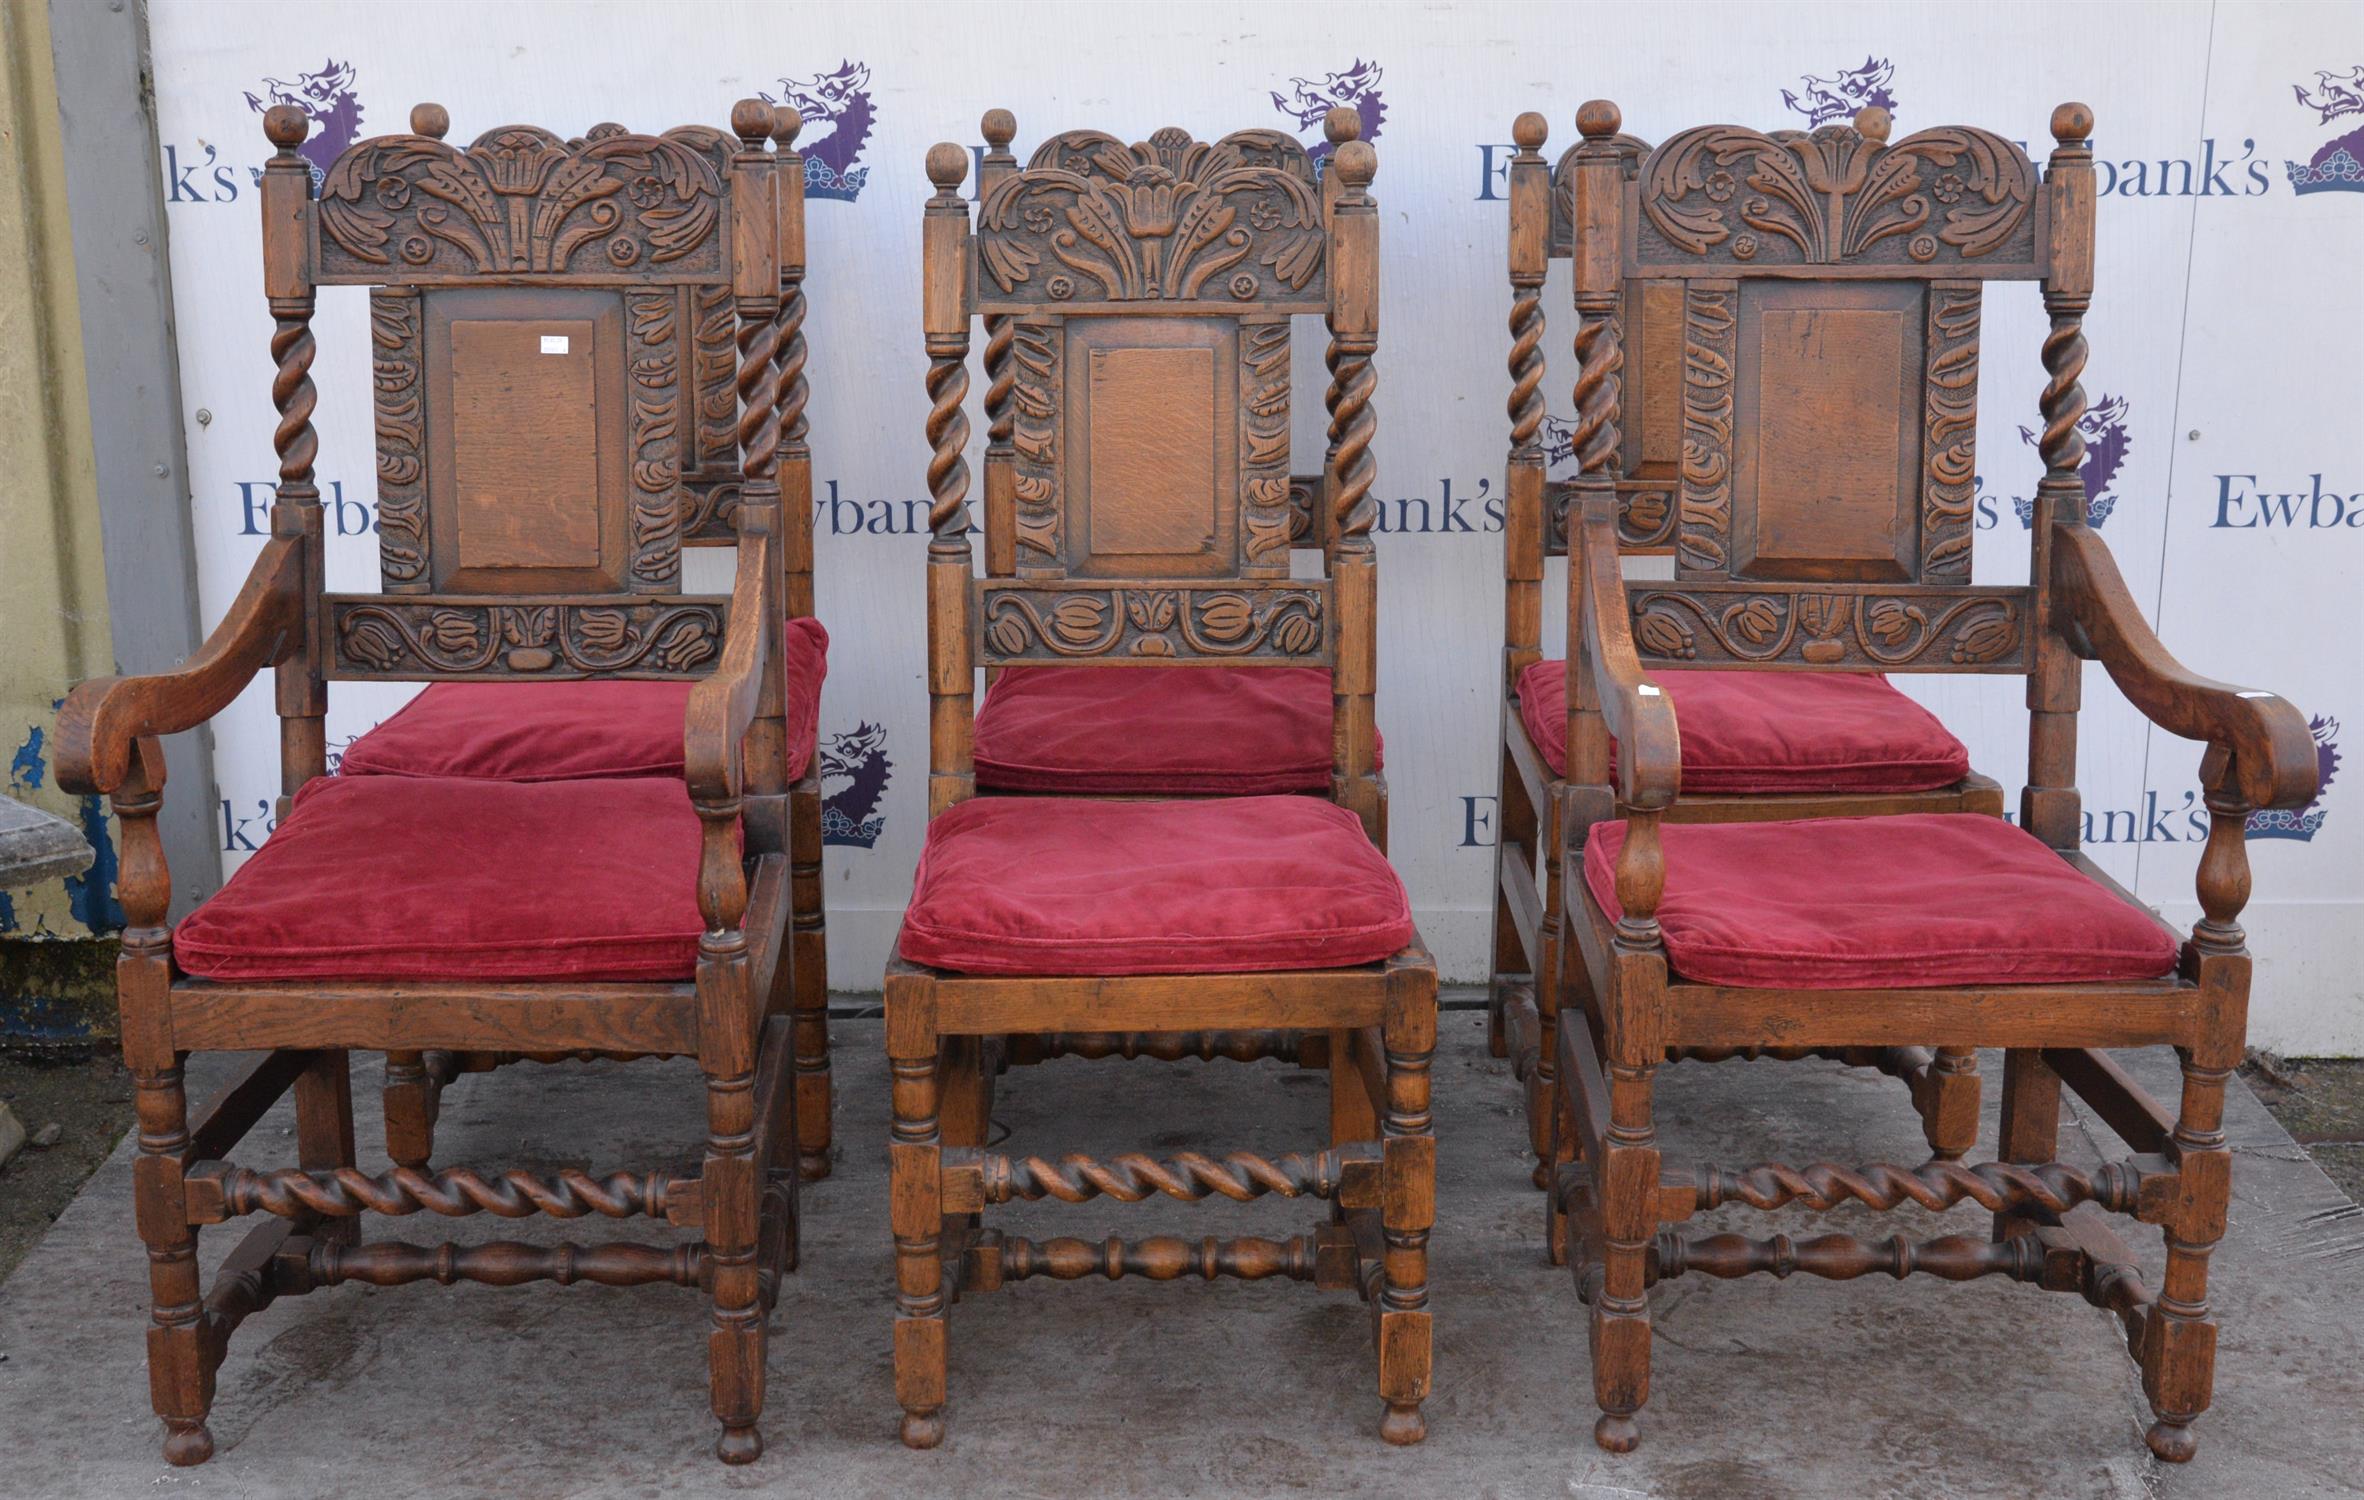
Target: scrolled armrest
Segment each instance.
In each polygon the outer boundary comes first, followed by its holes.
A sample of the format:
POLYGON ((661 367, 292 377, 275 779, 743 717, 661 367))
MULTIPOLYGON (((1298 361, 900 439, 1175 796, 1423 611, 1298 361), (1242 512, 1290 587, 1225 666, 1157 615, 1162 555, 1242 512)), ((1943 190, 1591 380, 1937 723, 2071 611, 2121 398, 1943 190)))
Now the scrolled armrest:
POLYGON ((1595 689, 1607 727, 1617 742, 1618 787, 1622 803, 1637 809, 1660 810, 1675 802, 1680 787, 1680 742, 1673 703, 1642 669, 1634 646, 1613 514, 1588 506, 1580 521, 1581 560, 1584 576, 1582 628, 1595 689))
POLYGON ((2243 689, 2192 674, 2167 651, 2133 599, 2104 541, 2088 527, 2055 526, 2051 534, 2051 583, 2054 623, 2082 657, 2100 661, 2126 698, 2153 723, 2179 737, 2201 741, 2230 756, 2239 796, 2249 808, 2299 808, 2313 801, 2319 791, 2316 750, 2305 719, 2295 706, 2271 692, 2243 689))
POLYGON ((775 538, 767 534, 743 536, 739 545, 730 613, 717 669, 693 687, 685 720, 685 774, 693 801, 704 803, 728 802, 739 798, 744 784, 744 738, 753 721, 766 670, 772 670, 768 613, 774 608, 768 581, 775 538))
POLYGON ((305 599, 302 541, 277 536, 267 541, 234 602, 197 652, 172 671, 142 676, 92 678, 74 687, 59 711, 54 759, 60 785, 80 795, 113 793, 129 775, 136 741, 198 727, 228 706, 260 671, 283 660, 302 646, 305 599))

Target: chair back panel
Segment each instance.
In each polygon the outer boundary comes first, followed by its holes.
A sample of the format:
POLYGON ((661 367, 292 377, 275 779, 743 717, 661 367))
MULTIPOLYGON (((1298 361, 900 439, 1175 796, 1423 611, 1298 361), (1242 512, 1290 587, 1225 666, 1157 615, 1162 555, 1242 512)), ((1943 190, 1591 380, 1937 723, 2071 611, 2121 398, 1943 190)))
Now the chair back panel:
POLYGON ((1848 124, 1772 135, 1721 125, 1684 131, 1649 153, 1626 186, 1623 256, 1628 317, 1641 290, 1645 448, 1652 396, 1674 395, 1681 437, 1675 543, 1676 587, 1633 590, 1637 644, 1659 663, 2025 671, 2031 639, 2026 590, 1971 587, 1978 337, 1983 282, 2043 276, 2045 211, 2033 166, 2015 144, 1966 127, 1924 131, 1893 146, 1848 124), (1659 389, 1666 307, 1680 296, 1680 372, 1670 388, 1659 389))

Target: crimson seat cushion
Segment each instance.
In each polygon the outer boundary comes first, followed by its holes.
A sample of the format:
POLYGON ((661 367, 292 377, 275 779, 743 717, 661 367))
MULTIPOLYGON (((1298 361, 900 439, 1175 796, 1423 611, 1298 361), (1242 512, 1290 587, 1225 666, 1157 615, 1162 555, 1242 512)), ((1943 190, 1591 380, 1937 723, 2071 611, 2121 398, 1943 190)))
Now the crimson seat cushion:
MULTIPOLYGON (((1681 746, 1682 791, 1700 794, 1917 791, 1952 786, 1969 773, 1968 751, 1936 717, 1876 673, 1677 670, 1652 673, 1675 707, 1681 746)), ((1555 775, 1565 775, 1567 726, 1565 661, 1541 661, 1525 669, 1519 680, 1519 713, 1529 735, 1555 775)))
MULTIPOLYGON (((1972 814, 1914 814, 1867 818, 1660 826, 1666 881, 1657 914, 1672 971, 1692 981, 1744 987, 1854 989, 2150 979, 2168 972, 2177 962, 2179 939, 2153 916, 2082 873, 2034 837, 1998 818, 1972 814)), ((1590 828, 1584 855, 1584 878, 1594 900, 1613 920, 1621 917, 1613 871, 1628 825, 1614 820, 1590 828)))
POLYGON ((1136 802, 998 797, 963 801, 930 823, 900 938, 900 955, 918 964, 976 974, 1093 975, 1230 972, 1345 967, 1383 960, 1406 947, 1414 933, 1405 887, 1352 813, 1322 799, 1275 795, 1195 801, 1136 802))
MULTIPOLYGON (((685 681, 451 682, 433 684, 350 746, 339 761, 340 774, 460 778, 526 782, 592 778, 684 775, 684 721, 693 684, 685 681)), ((829 637, 817 619, 800 617, 787 621, 785 709, 790 781, 802 776, 813 755, 829 637)))
POLYGON ((695 896, 702 828, 681 781, 649 778, 521 783, 442 778, 336 776, 312 779, 298 792, 286 818, 218 893, 181 922, 173 938, 176 959, 188 974, 215 980, 685 980, 693 977, 703 923, 695 896))
POLYGON ((1151 795, 1246 795, 1327 790, 1332 766, 1332 711, 1330 673, 1317 667, 1054 667, 1008 667, 986 692, 974 724, 974 759, 978 785, 998 790, 1151 795))

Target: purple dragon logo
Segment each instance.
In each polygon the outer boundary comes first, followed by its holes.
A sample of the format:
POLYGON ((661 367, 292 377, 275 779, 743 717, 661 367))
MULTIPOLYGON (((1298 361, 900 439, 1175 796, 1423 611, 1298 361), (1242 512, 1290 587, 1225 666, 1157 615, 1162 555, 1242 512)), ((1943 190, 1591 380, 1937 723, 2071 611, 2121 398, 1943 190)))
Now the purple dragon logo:
POLYGON ((1808 74, 1802 76, 1800 94, 1785 89, 1781 92, 1787 108, 1806 117, 1807 128, 1812 129, 1831 123, 1847 123, 1860 109, 1875 105, 1895 112, 1897 103, 1889 88, 1894 72, 1894 62, 1867 55, 1863 63, 1826 77, 1808 74))
POLYGON ((1577 427, 1575 421, 1562 419, 1547 413, 1542 419, 1541 436, 1547 470, 1555 470, 1575 460, 1575 438, 1577 427))
MULTIPOLYGON (((2327 191, 2364 192, 2364 121, 2320 147, 2307 164, 2286 161, 2286 171, 2295 193, 2303 195, 2327 191)), ((2351 116, 2364 116, 2364 64, 2342 77, 2320 69, 2317 73, 2318 87, 2312 93, 2303 85, 2293 85, 2297 103, 2318 112, 2320 126, 2351 116)))
POLYGON ((2323 801, 2342 761, 2336 741, 2341 728, 2337 719, 2317 715, 2310 720, 2309 727, 2316 746, 2319 781, 2318 796, 2303 809, 2270 809, 2252 813, 2247 820, 2246 835, 2253 839, 2266 838, 2311 841, 2323 825, 2326 815, 2323 801))
POLYGON ((885 822, 879 808, 893 766, 884 753, 885 727, 862 721, 853 731, 834 735, 820 749, 820 768, 824 792, 822 824, 823 844, 873 848, 885 822))
MULTIPOLYGON (((2104 395, 2088 407, 2077 428, 2085 443, 2085 457, 2079 472, 2085 488, 2088 524, 2099 528, 2113 512, 2117 500, 2109 491, 2130 450, 2129 403, 2126 398, 2104 395)), ((2032 525, 2034 504, 2033 498, 2015 497, 2012 504, 2023 525, 2032 525)), ((2039 445, 2040 434, 2024 425, 2018 431, 2029 446, 2039 445)))
POLYGON ((1342 105, 1354 109, 1361 121, 1359 139, 1375 144, 1387 112, 1378 88, 1382 75, 1380 64, 1357 59, 1348 71, 1327 73, 1319 81, 1292 76, 1290 92, 1271 91, 1273 108, 1293 119, 1300 136, 1310 131, 1314 138, 1307 151, 1319 169, 1334 149, 1320 130, 1328 110, 1342 105))
POLYGON ((836 70, 803 82, 783 76, 779 81, 781 98, 763 95, 767 103, 787 103, 796 108, 806 127, 796 146, 805 158, 807 197, 850 202, 856 200, 867 180, 869 169, 857 163, 875 124, 875 113, 869 87, 871 74, 868 65, 847 60, 836 70))
POLYGON ((300 74, 293 83, 270 77, 262 79, 263 93, 247 92, 244 99, 257 114, 284 103, 301 109, 312 121, 312 130, 299 152, 310 164, 316 187, 334 160, 359 139, 363 109, 355 89, 356 71, 352 64, 327 59, 320 70, 300 74))

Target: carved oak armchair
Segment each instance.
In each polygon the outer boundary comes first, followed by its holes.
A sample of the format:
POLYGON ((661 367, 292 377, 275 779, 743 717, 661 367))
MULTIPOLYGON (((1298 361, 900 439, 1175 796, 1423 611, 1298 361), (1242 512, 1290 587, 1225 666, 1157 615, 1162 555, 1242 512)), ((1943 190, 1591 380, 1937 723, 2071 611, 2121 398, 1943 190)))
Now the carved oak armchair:
MULTIPOLYGON (((827 978, 821 870, 821 787, 815 751, 828 638, 814 612, 811 459, 807 448, 803 161, 791 148, 802 120, 793 108, 777 108, 773 130, 778 171, 779 316, 765 338, 785 374, 779 396, 780 582, 787 619, 783 642, 800 1176, 813 1181, 830 1171, 832 1098, 826 1022, 827 978)), ((433 682, 390 718, 352 742, 338 762, 340 774, 420 776, 520 782, 683 774, 681 726, 692 688, 688 681, 553 681, 522 673, 513 680, 433 682)), ((652 485, 672 487, 680 499, 682 546, 734 547, 740 497, 738 371, 732 289, 725 278, 670 286, 670 304, 652 293, 634 303, 633 403, 666 429, 651 433, 635 461, 652 485)), ((407 438, 423 391, 416 298, 400 287, 373 292, 373 331, 386 367, 373 392, 382 436, 380 497, 386 577, 421 577, 430 554, 421 472, 407 438)), ((399 1166, 427 1167, 443 1088, 457 1075, 526 1059, 515 1053, 435 1051, 391 1054, 384 1097, 389 1154, 399 1166)), ((696 124, 665 132, 727 176, 738 143, 729 133, 696 124)), ((414 112, 413 133, 441 140, 449 116, 431 103, 414 112)), ((575 148, 626 134, 622 126, 594 126, 575 148)), ((773 353, 759 353, 750 367, 772 363, 773 353)))
MULTIPOLYGON (((1560 969, 1564 958, 1562 850, 1583 845, 1588 822, 1569 810, 1576 786, 1608 775, 1606 766, 1571 772, 1571 653, 1547 660, 1540 648, 1546 557, 1568 556, 1575 482, 1547 480, 1542 292, 1550 260, 1574 260, 1580 143, 1547 167, 1545 118, 1530 111, 1512 127, 1519 150, 1509 165, 1511 389, 1505 537, 1505 645, 1490 1041, 1524 1085, 1538 1187, 1548 1187, 1560 969)), ((1810 673, 1755 669, 1747 642, 1733 657, 1668 673, 1661 683, 1682 718, 1685 797, 1666 811, 1670 822, 1705 822, 1968 811, 2004 815, 2000 784, 1971 770, 1965 746, 1875 669, 1810 673)), ((1679 536, 1677 496, 1704 481, 1717 449, 1692 438, 1694 417, 1681 406, 1686 346, 1684 282, 1608 269, 1623 285, 1613 296, 1620 420, 1614 429, 1582 422, 1556 438, 1604 469, 1615 490, 1615 541, 1623 555, 1675 555, 1683 568, 1699 562, 1700 540, 1679 536)), ((1746 1056, 1821 1054, 1880 1069, 1906 1081, 1936 1158, 1956 1160, 1973 1144, 1980 1112, 1975 1053, 1966 1047, 1748 1048, 1746 1056)), ((1634 181, 1650 146, 1629 134, 1610 140, 1625 181, 1634 181)), ((1956 465, 1969 463, 1973 432, 1966 426, 1944 433, 1956 465)), ((1867 108, 1857 127, 1880 142, 1888 135, 1887 111, 1867 108)), ((1714 1061, 1739 1054, 1724 1047, 1687 1049, 1686 1056, 1714 1061)), ((1726 169, 1709 189, 1727 196, 1738 175, 1726 169)), ((1907 477, 1875 475, 1868 482, 1896 491, 1907 477)), ((1595 383, 1608 366, 1593 358, 1582 379, 1595 383)), ((1552 1260, 1566 1252, 1553 1216, 1552 1260)), ((1967 548, 1967 524, 1949 531, 1967 548)))
MULTIPOLYGON (((979 793, 1187 796, 1291 793, 1327 796, 1331 764, 1331 681, 1319 665, 1254 669, 1220 666, 1110 669, 1081 656, 990 671, 975 721, 974 763, 979 793), (1187 736, 1171 732, 1177 721, 1194 726, 1187 736)), ((1027 516, 1046 492, 1054 459, 1053 406, 1044 389, 1053 362, 1037 337, 1018 338, 1012 317, 996 313, 986 323, 985 569, 992 578, 1038 573, 1027 516)), ((1258 488, 1288 497, 1291 548, 1318 551, 1324 540, 1323 476, 1290 473, 1290 327, 1284 320, 1263 327, 1237 439, 1252 450, 1258 488)), ((1285 132, 1252 128, 1226 136, 1221 144, 1256 153, 1316 189, 1325 216, 1340 188, 1285 132)), ((980 194, 1017 173, 1014 116, 996 108, 981 121, 980 194)), ((1360 116, 1341 106, 1323 122, 1332 151, 1360 135, 1360 116)), ((1063 136, 1036 149, 1029 169, 1065 161, 1096 170, 1063 136)), ((1011 1053, 1011 1061, 1034 1061, 1040 1048, 1031 1038, 1011 1053)), ((1333 420, 1328 439, 1332 455, 1341 435, 1333 420)), ((1384 743, 1376 741, 1374 771, 1383 763, 1384 743)), ((1334 412, 1339 392, 1333 383, 1326 398, 1334 412)))
POLYGON ((767 1314, 796 1249, 779 489, 783 353, 771 110, 742 101, 727 162, 683 138, 606 133, 573 144, 531 127, 503 127, 460 150, 443 143, 441 110, 422 108, 416 133, 364 140, 337 159, 313 199, 300 110, 269 110, 262 199, 280 475, 270 537, 235 603, 198 653, 173 673, 79 685, 59 719, 61 781, 109 797, 122 828, 120 1005, 140 1124, 135 1210, 152 1277, 149 1373, 171 1463, 204 1462, 215 1375, 235 1328, 277 1298, 357 1282, 677 1284, 704 1294, 719 1456, 740 1463, 759 1455, 767 1314), (697 1174, 361 1169, 355 1163, 347 1058, 352 1050, 695 1055, 706 1078, 708 1134, 697 1174), (681 731, 684 776, 522 782, 457 777, 325 775, 324 717, 330 680, 510 680, 529 676, 605 682, 692 680, 681 731), (267 667, 276 677, 285 795, 276 832, 210 901, 168 929, 169 877, 155 826, 164 769, 157 738, 204 724, 267 667), (312 315, 321 285, 371 286, 378 386, 418 364, 412 402, 381 410, 379 468, 387 478, 383 593, 326 592, 315 458, 312 315), (673 349, 648 343, 688 287, 730 286, 741 352, 736 580, 728 599, 678 593, 681 522, 672 416, 647 383, 673 349), (700 1237, 665 1245, 363 1242, 360 1215, 654 1217, 700 1237), (291 1085, 297 1093, 299 1166, 235 1166, 228 1153, 291 1085), (197 1050, 261 1053, 192 1124, 183 1094, 183 1058, 197 1050), (199 1284, 197 1230, 258 1212, 272 1218, 234 1248, 210 1290, 199 1284), (372 891, 359 910, 320 895, 359 872, 372 891))
POLYGON ((1374 727, 1376 564, 1371 532, 1378 239, 1371 147, 1349 140, 1335 156, 1330 204, 1291 138, 1251 131, 1209 144, 1169 128, 1132 147, 1097 131, 1056 135, 1025 170, 992 169, 972 226, 960 189, 969 153, 949 143, 931 149, 924 243, 933 537, 928 556, 931 825, 885 987, 892 1081, 891 1199, 898 1286, 894 1349, 904 1442, 929 1448, 943 1439, 949 1303, 1023 1279, 1285 1277, 1357 1293, 1372 1306, 1387 1441, 1420 1440, 1431 1350, 1425 1251, 1435 1196, 1428 1071, 1435 1038, 1435 970, 1414 932, 1406 893, 1376 844, 1381 812, 1374 727), (977 795, 974 694, 978 672, 1082 660, 1116 671, 1325 668, 1330 676, 1329 794, 1143 799, 977 795), (1319 1037, 1332 1074, 1330 1148, 1312 1155, 1018 1156, 986 1151, 994 1038, 1028 1034, 1074 1037, 1073 1052, 1291 1056, 1319 1037), (983 1225, 983 1208, 1017 1199, 1250 1198, 1270 1193, 1328 1199, 1328 1220, 1295 1239, 1026 1239, 983 1225), (1336 370, 1323 577, 1293 579, 1289 552, 1297 531, 1286 470, 1286 320, 1324 314, 1336 370), (977 577, 968 536, 965 397, 971 319, 981 314, 1016 350, 1017 484, 988 510, 987 544, 1013 566, 977 577))
POLYGON ((1618 165, 1614 105, 1585 105, 1575 189, 1580 425, 1593 434, 1576 487, 1570 619, 1573 690, 1571 819, 1587 832, 1564 892, 1569 949, 1558 1033, 1557 1199, 1568 1215, 1578 1295, 1588 1304, 1599 1444, 1629 1450, 1648 1391, 1651 1285, 1688 1274, 2004 1276, 2106 1307, 2121 1321, 2155 1416, 2146 1440, 2161 1459, 2189 1459, 2212 1382, 2215 1329, 2205 1292, 2208 1256, 2225 1230, 2231 1161, 2221 1123, 2225 1081, 2242 1057, 2250 966, 2237 916, 2247 897, 2246 816, 2311 800, 2317 765, 2304 718, 2285 700, 2192 676, 2162 649, 2086 520, 2078 470, 2095 204, 2088 108, 2065 103, 2050 121, 2057 145, 2043 176, 2012 141, 1969 127, 1923 130, 1895 144, 1847 125, 1773 136, 1725 125, 1683 130, 1646 155, 1630 184, 1618 165), (1738 660, 1787 671, 1854 666, 2023 675, 2031 712, 2029 772, 2017 826, 1971 813, 1682 823, 1680 712, 1657 669, 1738 660), (1998 1163, 1677 1169, 1663 1156, 1650 1103, 1656 1068, 1690 1048, 2001 1047, 2006 1049, 1998 1163), (2188 935, 2170 928, 2081 854, 2074 749, 2082 663, 2090 659, 2161 729, 2209 744, 2201 769, 2211 826, 2197 881, 2203 917, 2188 935), (2037 279, 2050 319, 2031 581, 2005 587, 1970 582, 1968 442, 1983 283, 2037 279), (1620 273, 1681 289, 1686 455, 1673 582, 1629 585, 1616 565, 1620 273), (1685 1236, 1674 1226, 1717 1205, 1944 1209, 1968 1200, 1994 1211, 1993 1238, 1685 1236), (2061 1086, 2080 1095, 2135 1154, 2091 1172, 2056 1161, 2061 1086), (2184 1082, 2177 1112, 2146 1095, 2101 1048, 2160 1044, 2178 1049, 2184 1082), (2164 1230, 2165 1274, 2154 1284, 2110 1226, 2113 1212, 2164 1230))

